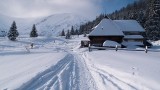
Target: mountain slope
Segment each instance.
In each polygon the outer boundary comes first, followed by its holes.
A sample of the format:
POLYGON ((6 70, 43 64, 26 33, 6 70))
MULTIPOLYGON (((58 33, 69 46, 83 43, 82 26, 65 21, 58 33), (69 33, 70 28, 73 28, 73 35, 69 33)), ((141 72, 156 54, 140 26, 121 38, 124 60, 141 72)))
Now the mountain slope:
POLYGON ((2 15, 0 15, 0 31, 2 30, 5 31, 6 31, 10 28, 8 27, 11 23, 11 21, 14 20, 10 17, 2 15))
POLYGON ((40 30, 41 34, 46 34, 44 35, 52 33, 54 35, 59 35, 63 29, 66 31, 71 29, 71 28, 73 25, 75 29, 78 29, 80 25, 85 23, 90 20, 81 16, 69 13, 65 13, 63 14, 56 14, 49 16, 46 18, 45 18, 36 24, 37 25, 37 29, 40 30))
POLYGON ((19 18, 15 18, 2 15, 0 15, 0 30, 8 31, 13 21, 16 21, 18 32, 19 30, 20 35, 25 34, 29 34, 32 28, 32 25, 35 24, 36 24, 37 30, 40 35, 55 35, 55 36, 59 35, 60 32, 64 29, 66 32, 69 28, 70 30, 73 25, 75 29, 76 28, 79 28, 80 25, 90 20, 81 16, 69 13, 63 13, 61 14, 55 14, 47 17, 39 18, 25 18, 27 19, 19 18))
POLYGON ((24 34, 28 33, 28 28, 30 27, 40 19, 41 18, 16 18, 3 15, 0 14, 0 31, 4 31, 8 32, 11 25, 13 21, 16 21, 17 29, 20 33, 20 34, 24 34))

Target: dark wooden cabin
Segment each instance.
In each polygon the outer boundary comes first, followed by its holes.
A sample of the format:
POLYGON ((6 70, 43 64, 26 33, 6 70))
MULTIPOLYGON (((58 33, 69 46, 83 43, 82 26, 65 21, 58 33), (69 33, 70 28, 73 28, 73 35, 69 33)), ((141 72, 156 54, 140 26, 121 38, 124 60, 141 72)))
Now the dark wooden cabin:
POLYGON ((105 41, 108 40, 115 41, 119 43, 122 43, 123 37, 124 36, 88 36, 88 37, 90 40, 90 44, 93 46, 102 46, 105 41))
POLYGON ((90 44, 93 46, 103 46, 103 43, 107 40, 115 41, 116 42, 121 43, 123 39, 124 35, 123 33, 118 27, 112 20, 108 19, 106 19, 106 18, 102 20, 97 26, 93 28, 93 31, 89 34, 88 38, 90 39, 90 44))
POLYGON ((127 47, 134 44, 138 46, 145 46, 150 44, 148 43, 147 45, 147 42, 145 38, 144 37, 145 31, 143 27, 135 20, 113 20, 106 18, 104 18, 97 26, 93 28, 91 33, 90 33, 88 37, 90 40, 90 44, 93 46, 103 46, 103 43, 107 40, 115 41, 116 42, 120 44, 125 47, 127 47))

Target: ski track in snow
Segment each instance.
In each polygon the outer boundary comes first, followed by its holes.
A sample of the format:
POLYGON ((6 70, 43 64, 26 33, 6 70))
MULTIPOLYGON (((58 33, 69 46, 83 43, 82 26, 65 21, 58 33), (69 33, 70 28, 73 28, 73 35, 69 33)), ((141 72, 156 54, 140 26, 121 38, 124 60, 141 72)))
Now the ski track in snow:
MULTIPOLYGON (((120 79, 112 74, 108 73, 110 72, 105 71, 100 68, 95 66, 93 62, 87 57, 85 53, 83 53, 83 58, 85 59, 85 63, 86 63, 89 69, 93 76, 94 74, 98 75, 99 78, 100 77, 102 81, 100 84, 104 87, 102 90, 142 90, 140 89, 145 90, 151 90, 147 87, 143 86, 142 85, 143 89, 141 87, 135 86, 133 86, 137 84, 132 85, 131 83, 128 83, 120 79)), ((101 90, 101 87, 98 87, 98 90, 101 90)), ((93 78, 96 79, 97 77, 93 78)))
POLYGON ((123 87, 124 85, 130 89, 128 90, 139 90, 137 88, 123 81, 122 81, 116 77, 110 74, 105 72, 105 73, 98 69, 94 72, 98 73, 101 78, 102 78, 103 82, 104 85, 107 86, 107 83, 111 83, 111 86, 112 84, 115 89, 113 89, 116 90, 116 89, 119 90, 125 90, 121 87, 123 83, 123 87), (121 85, 118 84, 121 83, 121 85))
POLYGON ((96 87, 93 80, 85 66, 83 62, 80 61, 83 60, 79 58, 79 57, 69 53, 68 55, 67 55, 55 65, 44 71, 45 72, 40 73, 29 81, 25 83, 20 87, 17 89, 15 90, 92 90, 96 89, 96 87))

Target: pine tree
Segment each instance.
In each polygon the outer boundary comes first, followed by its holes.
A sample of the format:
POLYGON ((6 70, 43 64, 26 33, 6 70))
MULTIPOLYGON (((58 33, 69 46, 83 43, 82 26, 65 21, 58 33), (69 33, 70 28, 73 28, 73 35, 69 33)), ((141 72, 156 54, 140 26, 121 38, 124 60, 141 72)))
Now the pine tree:
POLYGON ((86 37, 87 36, 86 32, 82 33, 85 35, 82 36, 86 37))
POLYGON ((61 33, 61 36, 65 36, 64 28, 61 33))
POLYGON ((19 35, 18 31, 17 30, 16 22, 14 20, 13 22, 8 33, 8 35, 7 35, 10 40, 15 41, 16 39, 19 35))
POLYGON ((78 35, 79 35, 79 32, 76 28, 75 34, 78 35))
POLYGON ((75 35, 75 32, 73 26, 72 26, 70 34, 73 35, 75 35))
POLYGON ((66 39, 70 39, 71 37, 70 31, 68 30, 66 35, 66 39))
POLYGON ((138 15, 137 19, 140 24, 144 27, 145 21, 146 21, 145 16, 143 11, 141 10, 138 15))
POLYGON ((138 16, 138 12, 136 11, 138 11, 137 6, 138 8, 137 3, 137 2, 136 0, 133 4, 132 14, 131 15, 130 19, 132 19, 137 20, 138 16))
POLYGON ((146 34, 148 38, 148 39, 153 40, 160 40, 160 1, 158 0, 151 0, 149 6, 149 17, 147 21, 146 22, 146 27, 145 25, 146 29, 146 34))
POLYGON ((82 34, 83 34, 84 29, 83 31, 83 25, 81 25, 79 29, 79 33, 82 34))
POLYGON ((38 37, 38 35, 35 24, 34 24, 32 28, 32 31, 30 33, 30 37, 38 37))

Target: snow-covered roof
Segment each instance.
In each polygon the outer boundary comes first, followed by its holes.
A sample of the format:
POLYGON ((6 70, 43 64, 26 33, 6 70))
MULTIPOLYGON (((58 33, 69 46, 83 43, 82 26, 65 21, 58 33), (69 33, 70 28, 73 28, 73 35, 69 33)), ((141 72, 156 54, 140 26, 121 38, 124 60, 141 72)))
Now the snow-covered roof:
POLYGON ((127 35, 123 38, 128 39, 143 39, 143 36, 139 35, 127 35))
POLYGON ((103 46, 107 46, 116 47, 116 44, 119 48, 120 47, 122 46, 118 43, 114 41, 108 40, 106 40, 103 44, 103 46))
POLYGON ((121 43, 126 46, 135 46, 140 45, 144 45, 143 42, 133 41, 131 41, 127 42, 125 41, 121 43))
POLYGON ((120 31, 120 27, 119 29, 118 25, 115 24, 112 20, 108 19, 104 18, 106 19, 103 19, 94 29, 93 27, 93 31, 88 35, 91 36, 124 36, 124 35, 122 31, 121 29, 120 31))
POLYGON ((122 31, 135 31, 144 32, 145 31, 143 27, 135 20, 114 20, 115 23, 120 27, 122 31))

